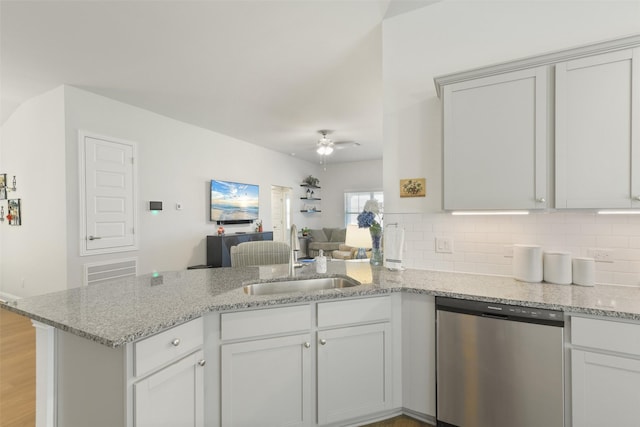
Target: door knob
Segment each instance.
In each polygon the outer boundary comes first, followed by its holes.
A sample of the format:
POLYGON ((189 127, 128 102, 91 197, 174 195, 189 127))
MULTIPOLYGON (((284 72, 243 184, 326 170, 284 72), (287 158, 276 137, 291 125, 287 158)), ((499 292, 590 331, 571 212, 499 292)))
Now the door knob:
POLYGON ((202 359, 198 361, 198 365, 202 367, 205 366, 206 362, 206 360, 202 359))
POLYGON ((304 345, 305 348, 310 348, 310 344, 311 345, 309 342, 305 342, 304 345))
POLYGON ((171 343, 172 345, 177 347, 180 343, 181 342, 179 338, 176 338, 171 341, 171 343))
POLYGON ((319 341, 321 345, 324 345, 328 342, 324 339, 320 339, 320 341, 319 341))

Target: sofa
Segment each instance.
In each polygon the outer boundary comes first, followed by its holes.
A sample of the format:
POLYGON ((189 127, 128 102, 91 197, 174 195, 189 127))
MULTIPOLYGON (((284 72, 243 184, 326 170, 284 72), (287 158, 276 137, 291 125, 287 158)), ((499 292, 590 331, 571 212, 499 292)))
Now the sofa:
POLYGON ((321 229, 310 229, 309 234, 310 240, 308 246, 308 256, 314 258, 319 255, 319 251, 323 250, 324 255, 330 258, 332 257, 333 251, 340 249, 340 245, 344 245, 346 237, 346 228, 323 228, 321 229))

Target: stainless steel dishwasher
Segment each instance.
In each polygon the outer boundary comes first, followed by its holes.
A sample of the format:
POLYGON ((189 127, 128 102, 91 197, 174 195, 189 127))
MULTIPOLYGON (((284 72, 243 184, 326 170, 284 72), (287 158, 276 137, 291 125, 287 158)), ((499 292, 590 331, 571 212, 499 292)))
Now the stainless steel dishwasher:
POLYGON ((438 297, 436 301, 437 327, 437 427, 564 427, 564 368, 563 345, 564 318, 562 312, 542 309, 438 297))

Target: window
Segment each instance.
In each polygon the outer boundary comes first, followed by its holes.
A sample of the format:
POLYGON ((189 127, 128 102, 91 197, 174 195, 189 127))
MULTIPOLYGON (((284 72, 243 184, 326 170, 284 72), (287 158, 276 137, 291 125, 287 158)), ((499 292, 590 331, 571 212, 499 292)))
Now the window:
POLYGON ((380 214, 380 218, 382 218, 384 196, 382 191, 367 191, 365 192, 345 192, 345 226, 351 224, 357 224, 357 217, 362 211, 366 202, 371 199, 375 199, 378 201, 381 210, 380 214))

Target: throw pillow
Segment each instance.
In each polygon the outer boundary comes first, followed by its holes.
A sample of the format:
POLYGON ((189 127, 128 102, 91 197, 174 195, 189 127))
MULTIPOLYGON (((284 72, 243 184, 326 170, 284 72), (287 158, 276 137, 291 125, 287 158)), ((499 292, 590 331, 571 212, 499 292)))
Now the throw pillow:
POLYGON ((332 231, 330 239, 331 242, 345 242, 346 238, 346 229, 341 229, 337 228, 332 231))
POLYGON ((312 229, 309 233, 310 236, 313 242, 327 242, 328 240, 327 236, 323 230, 316 230, 312 229))

